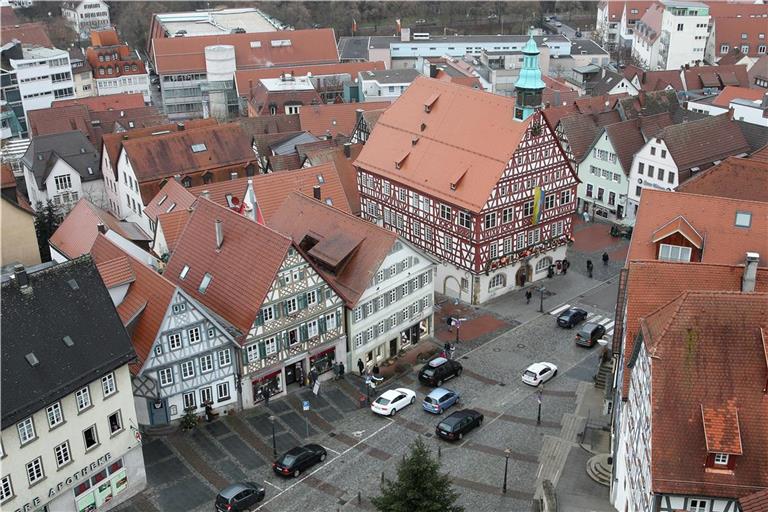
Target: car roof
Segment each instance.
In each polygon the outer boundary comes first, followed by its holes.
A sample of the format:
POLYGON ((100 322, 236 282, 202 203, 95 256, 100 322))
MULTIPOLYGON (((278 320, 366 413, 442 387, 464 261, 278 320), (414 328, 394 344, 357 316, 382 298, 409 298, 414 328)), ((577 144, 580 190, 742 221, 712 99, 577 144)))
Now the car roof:
POLYGON ((563 316, 567 314, 571 314, 577 312, 586 312, 583 310, 584 309, 572 307, 574 308, 569 308, 562 312, 560 316, 563 316))
POLYGON ((249 488, 250 486, 243 482, 239 482, 230 485, 220 491, 219 495, 227 499, 231 498, 243 491, 249 488))
POLYGON ((304 446, 298 446, 293 448, 284 454, 285 455, 292 455, 294 456, 299 455, 307 451, 306 447, 304 446))
POLYGON ((543 362, 538 362, 530 365, 527 369, 528 370, 535 372, 537 372, 543 369, 549 365, 543 362))
POLYGON ((445 418, 443 421, 453 418, 455 419, 459 419, 470 416, 479 415, 477 411, 470 409, 463 409, 454 412, 445 418))
POLYGON ((402 393, 396 389, 391 389, 386 391, 379 397, 382 398, 388 399, 390 400, 398 396, 402 393))
POLYGON ((595 328, 600 325, 600 324, 589 322, 582 325, 581 331, 591 331, 595 328))
POLYGON ((456 393, 446 388, 435 388, 426 396, 433 398, 438 398, 443 396, 448 393, 456 393))
POLYGON ((433 368, 439 367, 440 366, 444 364, 448 361, 446 358, 442 357, 437 357, 429 362, 429 366, 433 368))

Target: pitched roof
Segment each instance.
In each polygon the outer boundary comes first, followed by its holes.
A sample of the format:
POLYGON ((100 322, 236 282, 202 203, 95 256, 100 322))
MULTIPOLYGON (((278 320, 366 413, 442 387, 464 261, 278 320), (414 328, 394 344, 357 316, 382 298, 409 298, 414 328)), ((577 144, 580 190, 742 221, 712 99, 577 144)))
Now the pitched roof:
POLYGON ((181 235, 191 214, 190 209, 182 209, 158 215, 157 220, 157 225, 162 228, 164 239, 170 253, 174 251, 176 243, 181 235))
POLYGON ((685 89, 689 91, 707 88, 720 88, 730 85, 732 86, 749 87, 749 80, 746 65, 696 66, 683 70, 682 72, 686 87, 685 89))
POLYGON ((269 224, 276 230, 292 238, 295 244, 301 247, 313 259, 318 263, 319 272, 345 300, 350 307, 354 307, 373 279, 376 273, 397 239, 396 234, 304 195, 294 193, 289 195, 278 211, 274 215, 269 224), (325 256, 316 253, 315 248, 322 248, 322 254, 334 254, 334 259, 343 262, 336 271, 331 270, 325 256), (315 241, 307 244, 305 237, 309 237, 315 241))
POLYGON ((768 203, 768 159, 764 160, 749 158, 728 157, 719 164, 699 173, 677 187, 677 191, 686 193, 768 203))
POLYGON ((743 55, 754 57, 759 57, 758 46, 765 43, 765 36, 768 11, 768 6, 762 5, 762 17, 750 17, 746 16, 738 17, 731 17, 713 16, 712 21, 712 32, 715 36, 714 47, 717 53, 723 44, 725 44, 732 48, 740 48, 744 45, 749 45, 749 51, 743 55), (746 39, 742 38, 742 34, 747 34, 746 39), (758 38, 760 34, 763 34, 763 39, 758 38))
POLYGON ((686 123, 667 126, 656 137, 663 139, 678 169, 683 170, 721 160, 727 157, 750 152, 751 148, 738 126, 725 114, 712 116, 686 123))
POLYGON ((33 137, 30 144, 21 160, 24 165, 31 170, 37 182, 37 187, 43 189, 46 180, 57 161, 61 159, 79 173, 83 181, 101 180, 100 153, 86 137, 84 133, 76 131, 60 133, 33 137))
POLYGON ((616 153, 625 175, 629 176, 630 171, 634 156, 646 143, 646 137, 651 137, 657 134, 662 127, 671 124, 671 117, 666 113, 636 118, 621 122, 611 124, 604 127, 605 133, 608 137, 616 153))
POLYGON ((320 95, 314 88, 308 89, 299 89, 269 90, 263 81, 259 81, 249 93, 247 97, 254 111, 256 116, 263 115, 271 115, 273 106, 276 112, 284 111, 285 105, 305 105, 318 104, 322 102, 320 95))
POLYGON ((197 197, 192 194, 175 179, 169 179, 151 201, 149 201, 144 209, 145 215, 155 223, 159 215, 181 210, 186 210, 191 207, 197 197))
POLYGON ((592 97, 577 97, 573 102, 566 105, 547 108, 542 111, 545 118, 552 128, 556 127, 559 121, 563 118, 570 115, 582 113, 582 114, 589 113, 595 114, 608 112, 614 109, 619 101, 628 96, 626 92, 618 94, 610 94, 592 97))
POLYGON ((634 65, 627 65, 623 70, 624 76, 631 82, 636 76, 642 90, 648 92, 652 91, 663 90, 670 87, 676 91, 680 91, 685 90, 682 80, 681 70, 672 70, 646 71, 634 65))
POLYGON ((122 301, 116 308, 124 325, 130 325, 131 342, 138 358, 136 364, 131 365, 132 374, 137 374, 148 357, 176 290, 175 285, 152 269, 130 256, 102 235, 99 235, 93 245, 91 254, 104 278, 104 271, 117 260, 123 259, 129 266, 134 278, 130 283, 128 290, 122 301))
POLYGON ((108 289, 133 282, 136 278, 127 256, 120 256, 114 259, 105 261, 101 263, 97 263, 97 268, 105 285, 108 289))
POLYGON ((739 502, 742 512, 763 512, 768 509, 768 488, 740 498, 739 502))
POLYGON ((137 139, 123 140, 123 148, 131 163, 132 168, 139 183, 177 174, 181 171, 187 173, 231 165, 246 164, 256 160, 251 145, 251 140, 236 122, 230 124, 207 126, 137 139))
POLYGON ((53 45, 48 35, 48 31, 46 26, 43 22, 27 23, 16 25, 12 25, 7 20, 3 20, 3 27, 2 34, 0 38, 0 44, 4 45, 14 40, 18 40, 24 45, 31 45, 52 48, 53 45))
POLYGON ((663 18, 664 7, 662 4, 654 2, 652 5, 650 5, 642 16, 637 22, 635 26, 634 33, 644 40, 653 43, 661 34, 662 16, 663 18))
POLYGON ((768 478, 768 460, 765 456, 765 448, 768 444, 768 425, 765 421, 766 410, 764 389, 767 369, 760 329, 768 328, 768 295, 761 293, 704 291, 685 293, 666 307, 675 309, 664 331, 650 329, 644 332, 651 337, 647 344, 654 356, 651 360, 651 462, 651 487, 654 494, 662 494, 740 497, 764 489, 768 478), (729 472, 710 471, 701 463, 691 465, 690 460, 704 461, 713 451, 736 454, 734 468, 729 472))
POLYGON ((127 93, 121 94, 103 95, 79 98, 56 100, 51 103, 51 107, 55 107, 73 105, 86 105, 91 112, 100 112, 112 110, 122 110, 130 108, 145 107, 143 93, 127 93))
MULTIPOLYGON (((13 9, 10 5, 4 5, 0 7, 0 18, 5 25, 18 25, 19 21, 13 9)), ((1 44, 5 44, 4 40, 1 44)))
MULTIPOLYGON (((738 46, 732 49, 728 53, 717 60, 717 65, 732 65, 747 62, 743 60, 751 58, 746 54, 742 53, 738 46)), ((721 46, 716 46, 717 49, 721 46)))
POLYGON ((388 102, 374 102, 327 104, 306 106, 302 108, 299 114, 301 121, 301 129, 307 131, 319 137, 329 135, 333 137, 340 135, 351 136, 357 122, 357 110, 369 111, 368 110, 386 109, 392 104, 388 102))
POLYGON ((619 100, 619 105, 624 117, 630 119, 641 116, 652 115, 673 112, 681 108, 678 100, 676 91, 672 90, 660 90, 658 91, 640 91, 637 96, 629 96, 619 100))
POLYGON ((580 162, 585 157, 588 150, 592 145, 597 135, 601 132, 600 127, 621 121, 618 111, 610 111, 602 114, 578 114, 565 117, 560 120, 560 124, 566 136, 575 161, 580 162))
POLYGON ((670 221, 682 216, 704 240, 702 262, 733 265, 743 264, 746 252, 759 252, 764 265, 768 260, 768 203, 726 198, 650 189, 644 189, 627 258, 627 260, 651 260, 657 258, 654 240, 659 229, 670 221), (736 212, 750 212, 752 215, 750 228, 735 226, 736 212))
POLYGON ((2 283, 2 387, 2 430, 134 359, 135 355, 127 334, 93 262, 89 255, 28 274, 29 292, 21 291, 14 278, 2 283), (70 347, 63 339, 68 336, 73 343, 70 347), (30 359, 38 362, 30 365, 30 359))
POLYGON ((53 134, 78 130, 84 133, 94 146, 100 147, 101 134, 97 132, 92 124, 88 108, 84 105, 70 105, 58 107, 32 110, 27 112, 27 117, 30 136, 35 136, 53 134))
POLYGON ((283 65, 303 65, 339 62, 334 29, 318 29, 254 33, 230 34, 225 35, 164 38, 156 38, 152 40, 154 60, 157 72, 163 74, 182 72, 205 72, 206 68, 204 50, 207 46, 228 45, 234 46, 237 69, 249 69, 283 65))
POLYGON ((235 120, 247 134, 254 136, 264 134, 273 134, 285 132, 294 132, 301 131, 301 122, 298 114, 280 114, 272 116, 241 117, 235 120))
POLYGON ((0 175, 1 187, 3 189, 17 186, 15 178, 12 169, 9 164, 3 162, 0 166, 0 175))
POLYGON ((479 212, 483 207, 505 166, 522 139, 533 116, 522 122, 513 120, 514 100, 505 97, 420 76, 380 118, 354 165, 408 185, 455 205, 479 212), (426 113, 424 104, 435 95, 439 96, 426 113))
POLYGON ((244 334, 249 331, 291 245, 290 239, 268 228, 204 198, 200 198, 169 261, 164 275, 201 303, 223 318, 244 334), (215 223, 218 219, 222 222, 223 242, 220 248, 216 246, 215 223), (198 290, 205 274, 212 278, 203 294, 198 290), (181 279, 179 275, 184 266, 190 267, 185 278, 181 279))
POLYGON ((125 239, 136 242, 150 242, 152 238, 143 231, 140 226, 132 222, 121 221, 108 212, 97 207, 85 198, 81 198, 51 237, 49 243, 59 252, 68 258, 73 259, 90 252, 94 242, 99 233, 99 224, 103 225, 108 229, 113 231, 125 239))
POLYGON ((299 155, 295 153, 291 154, 283 155, 271 155, 267 157, 269 170, 273 172, 293 170, 301 168, 301 163, 299 155))
POLYGON ((354 166, 354 162, 362 150, 363 144, 352 144, 350 147, 350 157, 345 156, 343 147, 337 147, 312 151, 307 153, 308 160, 313 166, 328 162, 333 162, 338 173, 340 181, 351 209, 352 214, 359 216, 361 211, 359 190, 357 184, 357 170, 354 166))
POLYGON ((754 152, 749 156, 750 160, 764 162, 768 162, 768 145, 766 145, 759 149, 754 152))

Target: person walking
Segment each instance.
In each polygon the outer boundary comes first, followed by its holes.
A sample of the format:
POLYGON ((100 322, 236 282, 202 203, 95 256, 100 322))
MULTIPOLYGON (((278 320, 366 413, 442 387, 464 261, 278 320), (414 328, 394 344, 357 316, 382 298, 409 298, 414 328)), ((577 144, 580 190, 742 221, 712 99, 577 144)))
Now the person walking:
POLYGON ((313 366, 310 372, 310 378, 311 386, 315 387, 314 386, 317 381, 319 377, 319 374, 316 368, 316 367, 313 366))
POLYGON ((361 378, 363 375, 365 366, 362 360, 363 359, 358 359, 357 365, 361 378))
POLYGON ((565 275, 567 274, 567 271, 570 264, 567 259, 563 259, 562 262, 562 274, 565 275))
POLYGON ((530 304, 530 301, 532 297, 532 293, 530 289, 528 289, 525 294, 526 302, 526 304, 530 304))
POLYGON ((586 264, 589 278, 592 278, 593 276, 593 265, 591 261, 592 260, 587 260, 586 264))
POLYGON ((305 385, 305 378, 303 369, 303 365, 299 366, 297 366, 297 379, 301 388, 305 385))
POLYGON ((269 405, 270 394, 269 390, 267 386, 262 386, 261 391, 264 402, 264 405, 267 406, 269 405))
POLYGON ((607 252, 604 252, 602 256, 602 260, 605 266, 606 265, 607 267, 609 260, 609 256, 607 252))

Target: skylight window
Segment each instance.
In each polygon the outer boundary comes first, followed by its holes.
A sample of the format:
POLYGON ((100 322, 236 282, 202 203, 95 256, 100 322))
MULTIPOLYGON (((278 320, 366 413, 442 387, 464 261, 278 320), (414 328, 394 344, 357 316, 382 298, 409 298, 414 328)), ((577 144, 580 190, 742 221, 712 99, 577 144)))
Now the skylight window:
POLYGON ((330 206, 333 206, 333 202, 331 198, 327 198, 325 201, 326 204, 330 206))
POLYGON ((168 195, 166 194, 159 200, 157 204, 158 206, 162 205, 164 201, 168 198, 168 195))
POLYGON ((199 292, 204 294, 206 291, 212 280, 212 277, 210 273, 205 273, 201 281, 199 288, 199 292))
POLYGON ((735 225, 738 227, 747 227, 747 228, 751 226, 751 212, 736 212, 735 225))
POLYGON ((175 208, 176 204, 177 203, 171 203, 167 210, 166 209, 166 213, 169 213, 175 208))
POLYGON ((317 180, 319 184, 321 184, 325 183, 325 182, 324 178, 322 174, 318 174, 320 175, 317 175, 317 180))
POLYGON ((190 268, 188 265, 184 265, 184 266, 181 271, 179 276, 181 280, 185 279, 190 268))
POLYGON ((204 143, 200 143, 198 144, 192 144, 191 147, 193 153, 197 153, 206 151, 207 149, 206 145, 204 143))

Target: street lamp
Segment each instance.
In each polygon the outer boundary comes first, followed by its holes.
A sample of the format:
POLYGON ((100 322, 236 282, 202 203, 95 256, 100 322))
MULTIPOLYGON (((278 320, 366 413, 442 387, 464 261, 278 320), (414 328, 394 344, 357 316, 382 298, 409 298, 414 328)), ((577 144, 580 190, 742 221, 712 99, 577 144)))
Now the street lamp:
POLYGON ((544 293, 546 290, 547 289, 543 286, 541 286, 538 291, 540 292, 540 307, 539 312, 543 313, 544 312, 543 307, 544 293))
POLYGON ((275 430, 275 424, 276 416, 272 415, 268 417, 271 422, 272 426, 272 431, 273 451, 273 459, 277 459, 276 441, 275 430))
POLYGON ((504 450, 505 458, 505 466, 504 479, 502 491, 505 495, 507 491, 507 485, 508 467, 508 463, 510 456, 511 452, 509 448, 508 448, 504 450))
POLYGON ((542 404, 543 384, 541 384, 537 392, 538 411, 537 414, 537 425, 541 425, 541 410, 542 404))

